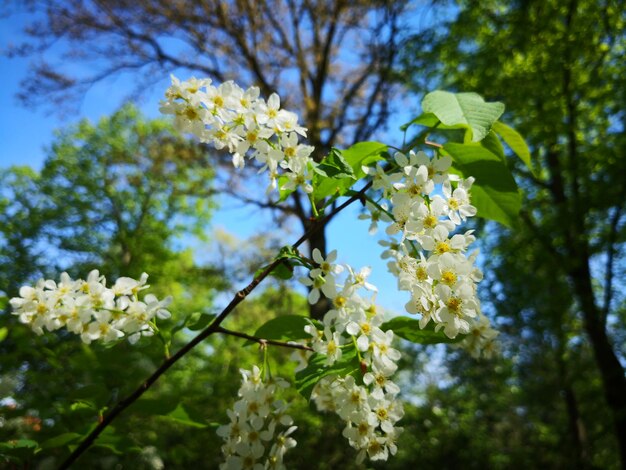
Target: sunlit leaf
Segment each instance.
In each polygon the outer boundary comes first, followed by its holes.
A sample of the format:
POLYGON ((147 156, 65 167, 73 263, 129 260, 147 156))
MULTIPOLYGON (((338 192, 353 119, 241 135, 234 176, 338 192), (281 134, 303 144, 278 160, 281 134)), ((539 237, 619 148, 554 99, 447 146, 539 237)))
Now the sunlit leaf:
POLYGON ((422 108, 425 113, 433 113, 445 126, 458 127, 468 127, 471 131, 471 142, 477 142, 483 139, 489 132, 492 126, 504 112, 504 104, 498 102, 488 103, 481 96, 475 93, 453 93, 439 90, 427 94, 422 101, 422 108))
POLYGON ((476 180, 472 188, 472 196, 471 203, 476 207, 478 216, 498 222, 509 227, 516 225, 521 205, 521 196, 517 186, 505 162, 478 143, 463 144, 453 143, 446 143, 443 148, 454 160, 454 168, 465 177, 473 176, 476 180))
POLYGON ((525 164, 534 174, 534 170, 532 164, 530 151, 523 137, 516 131, 512 128, 500 122, 496 122, 493 127, 493 129, 505 142, 511 149, 525 164))
POLYGON ((361 142, 356 144, 345 150, 333 150, 341 153, 342 159, 352 170, 352 176, 344 177, 326 177, 316 173, 314 180, 315 194, 316 200, 321 200, 327 197, 337 195, 343 195, 350 189, 355 182, 364 176, 363 166, 368 166, 376 161, 384 159, 383 153, 387 151, 387 146, 379 142, 361 142))
POLYGON ((435 325, 430 321, 423 330, 419 325, 419 320, 412 318, 399 316, 383 323, 380 327, 383 331, 391 330, 398 336, 414 343, 426 345, 445 343, 456 343, 462 339, 464 335, 460 335, 453 339, 449 338, 441 331, 435 331, 435 325))

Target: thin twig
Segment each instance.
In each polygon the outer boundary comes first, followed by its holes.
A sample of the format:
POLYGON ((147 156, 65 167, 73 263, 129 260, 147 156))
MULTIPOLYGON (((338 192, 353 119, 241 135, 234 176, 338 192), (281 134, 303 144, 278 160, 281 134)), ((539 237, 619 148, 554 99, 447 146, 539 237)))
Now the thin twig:
POLYGON ((275 340, 268 339, 257 337, 240 332, 229 330, 220 326, 215 332, 250 340, 258 343, 261 345, 267 345, 267 344, 290 348, 303 350, 310 351, 314 350, 310 347, 302 344, 291 342, 286 342, 275 340))
MULTIPOLYGON (((235 308, 240 303, 284 260, 276 258, 243 289, 236 293, 230 302, 207 328, 201 332, 172 356, 164 361, 158 369, 130 395, 119 401, 60 466, 59 470, 67 469, 87 450, 104 430, 123 411, 138 399, 155 383, 157 379, 181 358, 197 345, 211 335, 219 331, 220 325, 235 308)), ((355 201, 360 199, 371 186, 371 181, 359 191, 324 217, 316 219, 308 230, 292 245, 292 249, 296 249, 312 235, 325 225, 336 214, 355 201)))

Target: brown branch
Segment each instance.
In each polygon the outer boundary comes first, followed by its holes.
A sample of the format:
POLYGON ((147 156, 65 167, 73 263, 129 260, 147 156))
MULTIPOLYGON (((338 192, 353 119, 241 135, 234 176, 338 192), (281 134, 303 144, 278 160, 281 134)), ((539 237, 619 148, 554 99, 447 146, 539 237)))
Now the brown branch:
POLYGON ((263 346, 264 345, 269 344, 284 347, 303 350, 310 351, 314 350, 310 347, 302 344, 290 342, 286 342, 256 337, 245 333, 229 330, 220 326, 215 332, 246 339, 256 342, 263 346))
MULTIPOLYGON (((163 374, 180 359, 197 345, 214 333, 219 332, 221 324, 232 311, 284 260, 276 258, 243 289, 236 293, 230 302, 207 328, 200 333, 173 355, 162 363, 157 370, 132 393, 117 403, 112 409, 60 466, 60 470, 69 468, 93 443, 98 437, 113 421, 117 416, 143 395, 156 381, 163 374)), ((332 217, 356 200, 360 200, 371 185, 371 181, 361 190, 325 216, 312 222, 311 227, 291 246, 294 250, 307 240, 311 235, 323 228, 332 217)))

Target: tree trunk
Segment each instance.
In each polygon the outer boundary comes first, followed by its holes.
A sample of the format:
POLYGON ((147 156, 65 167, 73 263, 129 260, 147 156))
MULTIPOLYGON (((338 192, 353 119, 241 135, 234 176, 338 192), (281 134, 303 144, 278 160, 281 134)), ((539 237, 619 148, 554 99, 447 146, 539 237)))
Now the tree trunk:
POLYGON ((598 309, 594 300, 588 263, 584 263, 576 270, 569 274, 576 290, 576 297, 580 304, 583 313, 585 329, 588 335, 594 351, 595 359, 601 374, 605 398, 612 412, 616 436, 621 459, 622 468, 626 469, 626 379, 624 375, 624 370, 617 357, 609 340, 598 309))
POLYGON ((558 338, 559 344, 559 348, 557 356, 559 377, 560 384, 563 393, 568 419, 569 436, 575 451, 575 455, 566 455, 565 458, 570 459, 573 467, 583 469, 592 468, 589 459, 587 436, 585 427, 579 412, 578 404, 567 367, 566 361, 564 357, 564 338, 562 336, 558 338))

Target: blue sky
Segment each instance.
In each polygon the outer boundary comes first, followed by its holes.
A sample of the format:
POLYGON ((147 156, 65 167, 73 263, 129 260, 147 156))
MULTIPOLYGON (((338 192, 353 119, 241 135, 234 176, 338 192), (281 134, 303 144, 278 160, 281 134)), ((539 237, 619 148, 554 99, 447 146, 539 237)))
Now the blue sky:
MULTIPOLYGON (((45 148, 50 145, 54 137, 54 130, 74 123, 83 118, 94 121, 115 111, 132 90, 132 77, 128 75, 104 81, 93 86, 80 102, 78 113, 64 117, 48 113, 42 109, 26 109, 15 97, 22 80, 28 77, 30 60, 19 58, 10 59, 0 56, 0 91, 0 168, 15 165, 28 165, 37 169, 41 167, 46 154, 45 148)), ((369 222, 357 220, 358 208, 354 207, 346 210, 333 221, 328 232, 328 248, 339 250, 339 261, 349 263, 358 269, 369 264, 374 269, 370 280, 379 287, 378 301, 383 307, 397 312, 402 310, 406 301, 405 294, 397 291, 394 279, 388 274, 385 263, 378 257, 381 250, 375 239, 367 234, 369 222)), ((260 227, 269 227, 269 218, 250 208, 236 209, 227 201, 222 201, 223 209, 217 212, 213 221, 214 226, 225 228, 242 239, 257 233, 260 227)), ((138 104, 143 113, 150 117, 159 117, 158 103, 170 81, 165 73, 163 78, 144 94, 138 104)), ((23 25, 28 19, 27 15, 22 14, 0 20, 0 48, 5 49, 12 41, 19 42, 23 25)), ((392 129, 389 134, 399 140, 391 140, 387 143, 398 145, 402 135, 392 129)), ((292 234, 289 238, 298 239, 298 234, 292 234)), ((398 125, 403 122, 404 116, 398 120, 398 125)))

